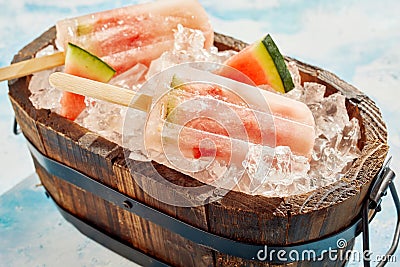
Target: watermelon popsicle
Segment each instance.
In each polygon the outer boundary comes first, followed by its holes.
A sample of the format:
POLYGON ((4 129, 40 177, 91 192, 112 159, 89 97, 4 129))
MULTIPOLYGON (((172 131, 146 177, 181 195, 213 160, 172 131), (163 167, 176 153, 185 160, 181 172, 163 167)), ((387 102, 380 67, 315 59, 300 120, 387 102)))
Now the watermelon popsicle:
MULTIPOLYGON (((313 114, 305 104, 271 92, 266 91, 207 72, 194 69, 176 67, 167 71, 172 79, 171 86, 168 91, 157 95, 157 99, 153 104, 145 126, 144 140, 147 153, 151 159, 194 177, 200 181, 230 189, 239 186, 236 190, 242 191, 243 188, 249 188, 249 181, 254 181, 243 169, 243 165, 252 151, 257 150, 261 153, 259 157, 260 162, 255 166, 274 164, 274 148, 284 146, 290 148, 293 154, 306 158, 310 158, 314 143, 315 135, 313 114), (228 185, 214 182, 218 180, 223 183, 234 180, 228 177, 220 177, 216 178, 205 175, 203 171, 213 164, 217 161, 219 166, 232 167, 240 174, 240 168, 247 178, 240 182, 228 185)), ((158 83, 164 79, 157 79, 158 83)))
POLYGON ((57 37, 56 42, 61 49, 65 49, 69 41, 70 42, 79 46, 91 53, 99 57, 114 68, 119 74, 139 63, 147 65, 154 59, 157 58, 165 51, 172 50, 174 43, 174 31, 179 23, 185 27, 202 31, 205 37, 205 47, 207 48, 211 46, 213 42, 213 30, 203 7, 199 4, 197 0, 164 0, 154 2, 130 6, 101 12, 63 20, 56 23, 57 33, 57 37))

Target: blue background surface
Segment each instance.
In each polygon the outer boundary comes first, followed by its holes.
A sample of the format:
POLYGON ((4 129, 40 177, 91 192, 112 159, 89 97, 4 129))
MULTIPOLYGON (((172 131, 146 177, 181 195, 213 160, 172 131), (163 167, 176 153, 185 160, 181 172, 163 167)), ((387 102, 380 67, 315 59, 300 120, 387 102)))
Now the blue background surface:
MULTIPOLYGON (((340 0, 336 1, 322 0, 309 1, 301 0, 282 0, 228 1, 200 0, 209 14, 215 30, 251 43, 266 33, 271 33, 283 53, 314 65, 330 70, 343 79, 359 88, 376 101, 388 126, 390 151, 393 156, 392 167, 396 173, 400 173, 400 128, 399 124, 400 112, 400 30, 400 1, 394 0, 371 1, 340 0)), ((33 174, 34 168, 23 137, 12 135, 13 112, 7 96, 7 82, 1 82, 0 88, 0 266, 132 266, 133 264, 108 251, 77 233, 75 229, 63 220, 49 201, 44 197, 41 187, 36 187, 37 179, 33 174), (68 237, 73 237, 71 242, 67 242, 68 237)), ((26 0, 2 1, 0 3, 0 66, 7 66, 15 53, 60 19, 145 1, 72 0, 68 1, 26 0)), ((371 237, 373 250, 377 254, 382 254, 389 245, 395 219, 394 209, 388 197, 383 202, 384 210, 373 222, 371 237)), ((353 262, 350 266, 358 266, 362 263, 353 262)), ((397 258, 400 263, 400 254, 396 253, 397 258)), ((395 262, 388 266, 399 266, 395 262)), ((399 189, 400 183, 396 180, 399 189)))

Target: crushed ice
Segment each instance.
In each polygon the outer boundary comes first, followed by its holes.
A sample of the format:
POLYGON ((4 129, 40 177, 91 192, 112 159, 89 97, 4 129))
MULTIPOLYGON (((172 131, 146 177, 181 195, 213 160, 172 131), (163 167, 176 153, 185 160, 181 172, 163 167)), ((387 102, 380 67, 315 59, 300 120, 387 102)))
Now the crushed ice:
MULTIPOLYGON (((294 62, 289 62, 288 66, 296 87, 285 96, 307 103, 313 114, 316 124, 316 137, 315 144, 310 162, 307 158, 292 154, 289 147, 276 147, 273 156, 258 145, 251 146, 243 163, 243 167, 250 179, 246 188, 239 188, 247 193, 268 196, 284 196, 305 193, 339 180, 349 168, 351 162, 360 155, 357 145, 360 135, 360 128, 357 118, 349 119, 345 103, 345 97, 338 92, 325 97, 325 86, 317 83, 305 83, 301 85, 299 72, 294 62)), ((158 72, 177 64, 186 62, 205 61, 222 63, 236 52, 232 51, 218 52, 215 46, 208 50, 203 48, 205 38, 200 31, 189 29, 179 26, 175 33, 175 45, 173 50, 163 53, 160 58, 153 61, 148 68, 144 65, 139 64, 112 79, 109 83, 133 90, 138 90, 143 82, 158 72)), ((75 122, 89 129, 122 146, 123 123, 127 108, 90 98, 86 100, 87 107, 80 115, 75 122)), ((30 99, 36 108, 49 109, 54 112, 59 112, 60 108, 59 101, 63 92, 51 87, 48 82, 48 76, 55 71, 62 71, 62 67, 51 70, 43 71, 33 75, 29 87, 31 94, 30 99)), ((131 128, 132 136, 124 136, 124 144, 132 151, 132 158, 139 160, 146 160, 145 151, 137 137, 142 138, 142 127, 131 128)), ((38 53, 37 56, 53 53, 55 48, 49 46, 38 53)), ((208 171, 210 177, 224 168, 217 164, 218 168, 214 170, 210 164, 208 171)), ((137 111, 134 115, 138 121, 146 119, 146 113, 137 111)))
POLYGON ((183 63, 204 61, 223 64, 222 63, 237 52, 229 50, 220 52, 219 53, 216 47, 211 47, 210 50, 204 49, 205 37, 201 31, 183 27, 182 25, 178 25, 177 29, 174 34, 175 42, 173 50, 164 52, 159 58, 153 61, 150 65, 148 73, 146 74, 146 78, 149 78, 159 72, 175 65, 183 63))
MULTIPOLYGON (((50 85, 47 77, 52 73, 56 71, 62 71, 64 67, 58 67, 51 70, 47 70, 34 74, 29 84, 29 88, 31 95, 29 98, 35 108, 39 109, 41 108, 50 110, 54 112, 59 112, 61 107, 60 102, 62 94, 62 91, 53 87, 50 85)), ((39 57, 52 54, 55 52, 55 48, 51 44, 37 53, 35 57, 39 57)))

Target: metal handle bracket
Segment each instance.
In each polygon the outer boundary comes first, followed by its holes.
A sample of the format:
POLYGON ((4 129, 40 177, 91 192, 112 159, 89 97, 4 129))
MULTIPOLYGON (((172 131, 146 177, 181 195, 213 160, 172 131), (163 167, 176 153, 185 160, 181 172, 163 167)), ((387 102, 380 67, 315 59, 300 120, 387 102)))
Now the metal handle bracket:
MULTIPOLYGON (((382 198, 387 195, 387 190, 390 189, 394 204, 396 208, 397 218, 396 227, 391 246, 383 257, 381 258, 382 260, 378 262, 377 267, 385 266, 389 258, 393 255, 397 248, 399 240, 400 234, 400 203, 398 195, 393 181, 395 177, 395 174, 393 170, 391 170, 389 166, 391 161, 391 156, 380 171, 375 179, 370 191, 369 197, 367 198, 366 202, 363 207, 362 216, 362 222, 363 252, 370 251, 369 236, 369 214, 371 210, 375 211, 375 214, 381 210, 381 206, 382 198)), ((370 267, 370 260, 368 257, 364 257, 364 267, 370 267)))

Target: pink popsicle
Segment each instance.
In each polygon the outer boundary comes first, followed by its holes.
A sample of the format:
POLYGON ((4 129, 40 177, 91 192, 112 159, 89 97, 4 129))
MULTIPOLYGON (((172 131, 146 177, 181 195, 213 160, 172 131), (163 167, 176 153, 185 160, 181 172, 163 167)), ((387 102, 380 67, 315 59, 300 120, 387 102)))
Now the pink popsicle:
POLYGON ((208 16, 202 6, 195 0, 163 0, 154 2, 130 6, 101 12, 63 20, 59 21, 56 25, 57 31, 57 42, 61 47, 65 48, 67 43, 71 42, 100 57, 120 73, 140 62, 147 65, 154 59, 159 57, 163 52, 173 48, 174 38, 174 31, 179 24, 189 28, 200 30, 205 34, 205 47, 210 47, 213 42, 213 30, 209 21, 208 16))

